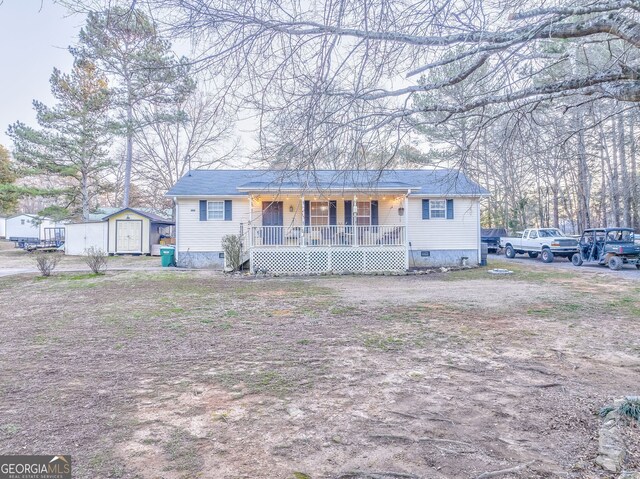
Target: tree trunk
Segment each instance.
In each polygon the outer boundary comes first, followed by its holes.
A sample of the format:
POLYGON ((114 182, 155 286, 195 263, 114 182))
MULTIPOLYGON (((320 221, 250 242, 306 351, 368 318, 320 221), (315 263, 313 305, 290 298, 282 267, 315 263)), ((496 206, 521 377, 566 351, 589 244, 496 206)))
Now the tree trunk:
POLYGON ((553 199, 552 197, 553 211, 553 226, 558 229, 560 224, 559 219, 559 194, 560 186, 557 177, 554 180, 554 184, 552 189, 553 199))
POLYGON ((82 186, 81 184, 82 192, 82 215, 83 221, 88 222, 89 220, 90 207, 89 202, 88 181, 88 177, 87 173, 83 171, 82 174, 82 186))
POLYGON ((633 110, 628 116, 629 122, 629 133, 630 147, 629 151, 631 164, 630 187, 631 205, 632 213, 631 217, 632 221, 631 227, 636 228, 640 225, 640 219, 638 191, 637 164, 636 157, 637 147, 634 124, 637 118, 637 111, 633 110))
POLYGON ((614 138, 617 138, 617 131, 615 119, 612 119, 612 132, 611 136, 614 140, 612 151, 612 161, 610 187, 611 185, 611 201, 614 224, 616 226, 620 225, 621 221, 620 210, 619 179, 618 166, 618 154, 617 143, 614 138))
MULTIPOLYGON (((603 227, 607 227, 607 196, 607 181, 605 161, 605 154, 607 154, 605 147, 601 144, 600 153, 601 172, 600 199, 600 225, 603 227)), ((600 139, 601 143, 604 139, 602 134, 600 139)))
POLYGON ((125 172, 123 190, 123 202, 122 207, 125 208, 129 207, 130 199, 130 191, 131 177, 132 163, 133 141, 133 113, 131 105, 128 105, 127 110, 127 128, 126 147, 125 168, 125 172))
POLYGON ((578 132, 578 192, 578 207, 579 225, 582 230, 591 227, 590 212, 590 196, 589 175, 586 152, 583 124, 581 117, 578 117, 576 124, 578 132))
POLYGON ((627 166, 627 162, 625 140, 625 132, 624 113, 620 112, 617 117, 618 123, 618 146, 622 184, 622 195, 623 217, 623 225, 627 227, 631 225, 631 202, 629 178, 629 171, 627 166))

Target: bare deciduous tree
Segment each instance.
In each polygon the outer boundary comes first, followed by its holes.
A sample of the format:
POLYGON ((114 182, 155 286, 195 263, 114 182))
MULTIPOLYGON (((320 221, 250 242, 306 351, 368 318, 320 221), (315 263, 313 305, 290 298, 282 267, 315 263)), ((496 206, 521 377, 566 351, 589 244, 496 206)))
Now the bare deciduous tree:
POLYGON ((564 102, 568 97, 579 96, 584 100, 640 101, 637 49, 640 45, 639 4, 636 0, 615 0, 548 6, 546 2, 449 1, 423 0, 416 2, 380 0, 371 1, 325 0, 320 2, 233 0, 223 3, 211 0, 146 0, 148 5, 167 9, 173 31, 201 40, 204 47, 199 64, 213 71, 226 73, 262 112, 264 124, 277 125, 282 137, 276 138, 272 132, 262 138, 263 151, 272 152, 272 142, 288 138, 305 151, 307 160, 313 162, 314 152, 331 148, 342 153, 347 163, 364 144, 396 144, 403 138, 402 129, 411 128, 417 115, 430 112, 444 114, 444 118, 463 115, 496 115, 505 109, 532 107, 541 101, 564 102), (444 101, 436 95, 442 88, 458 84, 475 86, 476 93, 454 101, 444 101), (415 94, 434 92, 432 102, 414 103, 415 94), (565 69, 565 74, 555 77, 547 75, 550 70, 565 69), (562 47, 556 40, 569 40, 570 47, 562 47), (599 58, 592 58, 591 52, 599 50, 599 58))
POLYGON ((185 100, 175 105, 165 113, 156 106, 149 106, 140 113, 142 117, 139 122, 149 125, 136 132, 135 138, 139 151, 134 168, 135 176, 144 187, 147 192, 148 203, 157 206, 167 199, 162 196, 190 169, 203 168, 213 168, 223 166, 231 157, 234 151, 234 145, 231 140, 233 123, 224 108, 224 98, 218 98, 200 91, 196 91, 185 100), (155 119, 165 116, 172 120, 162 121, 144 121, 145 116, 155 119))

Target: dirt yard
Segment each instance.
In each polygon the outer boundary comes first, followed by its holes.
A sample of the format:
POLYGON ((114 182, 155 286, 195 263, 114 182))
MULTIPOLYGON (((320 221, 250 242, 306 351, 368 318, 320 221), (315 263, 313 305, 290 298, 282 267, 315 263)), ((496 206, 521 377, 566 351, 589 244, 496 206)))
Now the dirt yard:
MULTIPOLYGON (((595 465, 599 409, 621 396, 640 393, 640 288, 633 282, 611 283, 611 276, 576 276, 569 271, 532 269, 511 262, 512 276, 491 276, 484 269, 410 277, 395 277, 231 278, 210 272, 117 271, 103 276, 65 272, 44 280, 32 274, 0 278, 0 453, 71 453, 77 478, 337 479, 464 478, 529 463, 528 467, 505 477, 533 478, 562 477, 588 478, 611 477, 595 465)), ((640 469, 640 456, 630 454, 627 466, 640 469)), ((628 429, 628 441, 640 441, 639 429, 628 429)))

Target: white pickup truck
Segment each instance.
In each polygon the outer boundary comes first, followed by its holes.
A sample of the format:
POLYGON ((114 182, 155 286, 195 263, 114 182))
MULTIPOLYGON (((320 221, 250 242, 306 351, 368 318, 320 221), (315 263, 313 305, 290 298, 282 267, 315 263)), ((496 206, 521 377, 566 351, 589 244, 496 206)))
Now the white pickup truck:
POLYGON ((541 255, 542 260, 546 263, 552 263, 555 256, 564 257, 570 260, 577 251, 578 241, 575 239, 567 237, 559 230, 555 228, 534 228, 523 231, 521 237, 500 237, 500 247, 504 249, 506 258, 513 258, 518 254, 523 254, 527 253, 531 258, 535 258, 541 255))

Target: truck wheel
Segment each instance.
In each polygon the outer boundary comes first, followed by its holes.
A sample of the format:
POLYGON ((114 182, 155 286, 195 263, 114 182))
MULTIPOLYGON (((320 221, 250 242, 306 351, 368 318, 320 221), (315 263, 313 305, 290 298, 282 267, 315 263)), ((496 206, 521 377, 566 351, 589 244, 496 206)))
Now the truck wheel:
POLYGON ((548 249, 543 249, 541 254, 543 263, 552 263, 554 259, 554 256, 552 252, 548 249))
POLYGON ((515 250, 513 248, 511 245, 507 245, 505 249, 505 256, 510 259, 511 259, 515 258, 516 254, 515 250))
POLYGON ((636 263, 636 269, 640 270, 640 263, 636 263))
POLYGON ((532 258, 537 258, 539 254, 538 252, 528 252, 529 257, 532 258))
POLYGON ((573 256, 576 254, 574 253, 575 254, 570 254, 567 256, 566 257, 569 262, 572 262, 573 256))
POLYGON ((576 253, 571 257, 571 261, 574 266, 580 266, 583 264, 583 260, 580 253, 576 253))
POLYGON ((612 270, 613 270, 617 271, 622 269, 623 263, 622 259, 617 256, 613 256, 609 259, 608 263, 608 267, 612 270))

